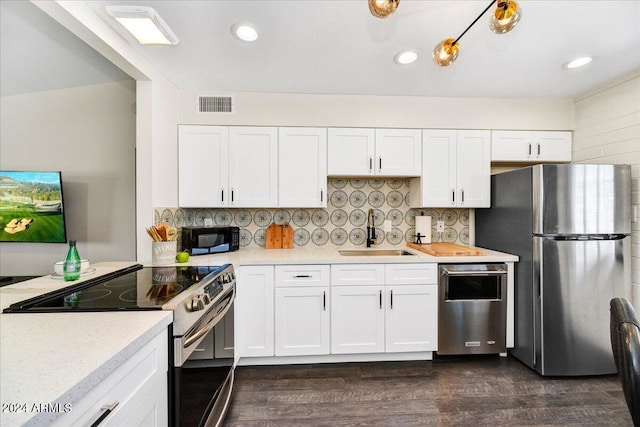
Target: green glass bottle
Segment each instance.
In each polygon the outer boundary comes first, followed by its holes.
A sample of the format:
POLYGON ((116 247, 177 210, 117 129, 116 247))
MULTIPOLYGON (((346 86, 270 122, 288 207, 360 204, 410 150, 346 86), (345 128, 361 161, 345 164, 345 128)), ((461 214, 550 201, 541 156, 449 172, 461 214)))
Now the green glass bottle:
POLYGON ((64 281, 74 281, 79 279, 80 277, 81 260, 76 247, 76 240, 69 240, 69 249, 63 266, 64 276, 64 281))

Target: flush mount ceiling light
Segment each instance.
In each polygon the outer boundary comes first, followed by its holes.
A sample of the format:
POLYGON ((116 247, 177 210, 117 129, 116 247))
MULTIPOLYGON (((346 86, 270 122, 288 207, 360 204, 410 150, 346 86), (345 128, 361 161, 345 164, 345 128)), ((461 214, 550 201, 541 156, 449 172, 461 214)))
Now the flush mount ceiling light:
POLYGON ((237 23, 231 26, 232 33, 236 38, 242 41, 247 42, 252 42, 257 40, 259 36, 257 30, 252 25, 245 23, 237 23))
POLYGON ((568 69, 572 69, 584 66, 591 62, 593 58, 591 57, 585 56, 587 57, 580 57, 567 62, 562 65, 562 68, 568 69))
POLYGON ((414 62, 417 60, 418 56, 417 52, 414 50, 404 50, 395 55, 394 60, 394 62, 400 65, 406 65, 414 62))
POLYGON ((177 45, 179 41, 177 37, 161 17, 157 13, 153 8, 140 6, 106 6, 107 12, 117 21, 122 25, 137 39, 140 44, 154 44, 177 45))
POLYGON ((369 0, 368 3, 371 14, 376 17, 381 18, 386 18, 395 12, 401 0, 369 0))
POLYGON ((492 31, 498 34, 503 34, 512 30, 519 21, 522 13, 518 5, 515 1, 505 0, 493 0, 482 12, 462 33, 459 37, 455 39, 449 38, 442 41, 433 49, 433 59, 436 64, 442 66, 448 66, 457 59, 459 51, 459 41, 464 35, 497 1, 498 3, 489 25, 492 31))

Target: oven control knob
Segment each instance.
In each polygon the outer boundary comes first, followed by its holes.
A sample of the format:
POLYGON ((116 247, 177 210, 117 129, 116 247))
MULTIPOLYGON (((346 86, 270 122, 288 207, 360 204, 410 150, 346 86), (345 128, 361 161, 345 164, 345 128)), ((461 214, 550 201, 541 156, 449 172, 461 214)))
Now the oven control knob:
POLYGON ((202 299, 205 305, 207 305, 211 303, 211 301, 210 296, 206 293, 205 292, 202 296, 202 299))
POLYGON ((205 307, 205 303, 202 297, 202 295, 195 295, 191 301, 190 306, 191 311, 196 311, 203 310, 205 307))
POLYGON ((225 283, 229 283, 229 278, 228 274, 223 274, 222 277, 222 282, 225 283))

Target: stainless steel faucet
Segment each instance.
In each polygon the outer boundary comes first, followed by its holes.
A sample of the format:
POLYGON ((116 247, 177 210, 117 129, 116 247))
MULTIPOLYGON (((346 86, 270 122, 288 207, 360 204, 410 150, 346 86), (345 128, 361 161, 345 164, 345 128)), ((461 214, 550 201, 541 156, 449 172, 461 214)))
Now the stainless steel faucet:
POLYGON ((375 232, 374 216, 374 212, 372 208, 368 209, 367 224, 367 230, 366 247, 370 247, 376 243, 377 238, 375 232))

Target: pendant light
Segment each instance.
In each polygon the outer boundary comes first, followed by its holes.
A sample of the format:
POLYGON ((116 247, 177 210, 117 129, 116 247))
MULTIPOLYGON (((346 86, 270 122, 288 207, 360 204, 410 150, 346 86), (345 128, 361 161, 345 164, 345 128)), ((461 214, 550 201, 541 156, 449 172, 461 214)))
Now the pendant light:
POLYGON ((401 0, 369 0, 368 3, 371 14, 379 18, 386 18, 395 12, 401 0))
POLYGON ((447 66, 454 62, 458 56, 459 48, 457 41, 452 38, 449 38, 439 43, 433 50, 433 59, 436 64, 442 66, 447 66))
POLYGON ((457 59, 459 51, 459 41, 474 24, 498 1, 497 9, 492 16, 490 23, 491 30, 498 34, 502 34, 507 32, 514 28, 521 16, 521 11, 517 3, 511 0, 492 0, 488 6, 478 16, 462 33, 458 38, 454 39, 448 38, 439 43, 434 49, 432 53, 434 62, 438 65, 443 66, 447 66, 453 63, 457 59))
POLYGON ((500 0, 494 13, 490 18, 489 27, 494 33, 501 34, 511 31, 520 20, 522 12, 517 2, 509 0, 500 0))

